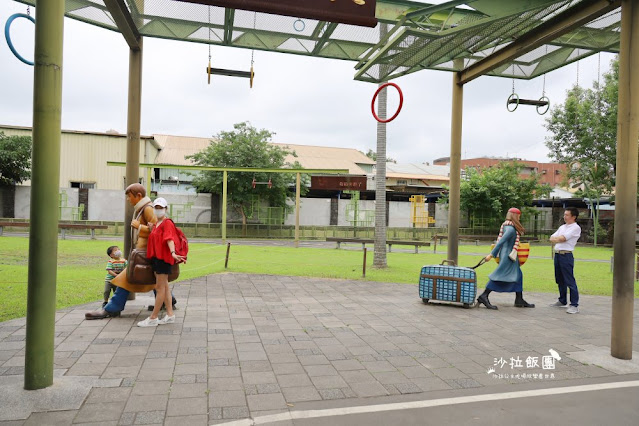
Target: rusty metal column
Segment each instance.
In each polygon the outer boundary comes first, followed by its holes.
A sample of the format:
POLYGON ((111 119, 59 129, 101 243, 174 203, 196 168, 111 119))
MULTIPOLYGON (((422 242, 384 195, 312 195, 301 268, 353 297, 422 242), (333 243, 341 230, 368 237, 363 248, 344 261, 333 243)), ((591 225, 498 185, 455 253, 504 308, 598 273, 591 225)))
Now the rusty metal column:
POLYGON ((639 1, 625 0, 622 3, 621 30, 619 60, 619 79, 616 172, 616 191, 614 245, 611 351, 613 357, 628 360, 632 358, 634 291, 634 261, 637 209, 637 185, 639 125, 639 76, 636 72, 639 68, 639 1))
POLYGON ((53 385, 56 288, 58 234, 58 217, 55 207, 58 203, 60 168, 62 82, 64 0, 38 0, 36 4, 37 12, 35 35, 33 118, 32 178, 31 191, 29 245, 24 388, 28 390, 41 389, 53 385), (48 211, 53 213, 43 214, 48 211))
MULTIPOLYGON (((460 216, 460 195, 461 161, 462 127, 463 97, 463 86, 459 82, 459 75, 456 71, 453 75, 451 130, 450 174, 449 203, 448 230, 448 242, 447 259, 458 262, 458 248, 460 216)), ((463 69, 463 60, 457 58, 454 62, 454 68, 459 70, 463 69)))

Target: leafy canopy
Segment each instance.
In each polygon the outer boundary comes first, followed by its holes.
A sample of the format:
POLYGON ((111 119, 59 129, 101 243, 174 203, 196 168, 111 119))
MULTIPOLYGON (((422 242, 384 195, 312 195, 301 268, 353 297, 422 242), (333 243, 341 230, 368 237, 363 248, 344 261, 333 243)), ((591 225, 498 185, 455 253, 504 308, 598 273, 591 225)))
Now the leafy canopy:
POLYGON ((2 132, 0 132, 0 186, 12 186, 31 178, 31 157, 32 139, 28 136, 7 136, 2 132))
MULTIPOLYGON (((234 131, 223 131, 216 135, 207 148, 193 155, 186 157, 193 160, 195 164, 202 166, 225 167, 270 168, 274 169, 289 168, 302 168, 297 161, 293 164, 285 162, 288 154, 295 156, 294 152, 270 143, 272 137, 274 133, 264 129, 258 130, 246 122, 234 124, 234 131)), ((262 200, 266 200, 271 207, 287 207, 286 200, 293 197, 294 193, 290 188, 295 186, 295 173, 239 172, 229 172, 227 178, 228 192, 228 203, 242 215, 244 222, 250 214, 251 203, 256 194, 262 200), (258 182, 266 182, 271 181, 272 185, 258 184, 254 189, 251 184, 254 179, 258 182)), ((223 194, 223 172, 204 171, 193 178, 193 185, 198 192, 205 192, 223 194)))
MULTIPOLYGON (((490 225, 498 225, 503 219, 509 207, 517 207, 522 209, 530 205, 535 197, 539 197, 550 194, 551 189, 549 185, 540 183, 540 176, 533 174, 525 179, 520 176, 522 166, 515 162, 503 162, 496 166, 479 171, 474 168, 466 168, 466 177, 460 182, 460 206, 461 210, 468 212, 471 217, 488 219, 490 225)), ((443 202, 448 202, 448 196, 444 196, 443 202)))
POLYGON ((546 128, 553 135, 546 138, 546 146, 550 149, 549 158, 569 166, 566 178, 576 185, 582 185, 587 188, 594 189, 600 193, 610 193, 615 184, 618 97, 618 79, 619 69, 618 58, 611 62, 611 71, 603 74, 603 84, 593 81, 593 88, 584 89, 576 85, 567 91, 567 96, 564 103, 551 110, 551 115, 546 121, 546 128))

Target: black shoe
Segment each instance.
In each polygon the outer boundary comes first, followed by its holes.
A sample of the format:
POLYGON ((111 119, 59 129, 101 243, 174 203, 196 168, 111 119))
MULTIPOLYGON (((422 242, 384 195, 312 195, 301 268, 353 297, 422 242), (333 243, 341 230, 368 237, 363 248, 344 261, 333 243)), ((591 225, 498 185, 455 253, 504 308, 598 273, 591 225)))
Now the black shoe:
POLYGON ((535 304, 531 304, 527 302, 523 299, 519 300, 516 300, 514 305, 515 307, 524 308, 535 308, 535 304))
POLYGON ((482 294, 482 295, 479 296, 477 300, 479 304, 483 304, 487 309, 491 309, 496 310, 499 308, 496 306, 492 305, 488 299, 488 297, 482 294))
POLYGON ((85 319, 87 320, 91 320, 102 319, 110 317, 118 317, 120 316, 120 312, 116 312, 112 313, 107 311, 103 309, 100 309, 102 310, 91 312, 85 313, 85 319))
POLYGON ((106 301, 102 303, 102 308, 103 308, 109 303, 106 301))

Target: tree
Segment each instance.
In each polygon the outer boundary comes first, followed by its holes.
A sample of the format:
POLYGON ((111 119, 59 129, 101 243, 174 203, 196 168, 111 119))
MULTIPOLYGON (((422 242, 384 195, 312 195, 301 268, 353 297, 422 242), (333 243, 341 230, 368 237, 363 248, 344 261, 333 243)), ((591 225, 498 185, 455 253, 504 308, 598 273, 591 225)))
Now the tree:
POLYGON ((603 84, 594 81, 592 89, 584 89, 576 85, 567 91, 567 96, 564 103, 551 110, 551 115, 546 121, 546 128, 553 135, 546 138, 546 145, 550 151, 549 155, 551 159, 569 166, 566 180, 576 184, 591 186, 593 177, 592 166, 596 163, 598 167, 596 186, 604 192, 610 193, 615 184, 618 95, 618 78, 619 68, 618 59, 613 59, 610 72, 603 74, 603 84), (602 174, 602 170, 607 172, 602 174))
MULTIPOLYGON (((371 149, 369 149, 366 153, 365 155, 372 160, 375 161, 377 160, 377 153, 371 149)), ((386 157, 386 162, 391 162, 396 164, 398 162, 394 159, 389 157, 386 157)))
MULTIPOLYGON (((473 168, 466 168, 466 177, 460 182, 460 208, 476 219, 485 218, 488 226, 498 226, 503 220, 507 211, 511 207, 518 207, 523 208, 531 205, 534 197, 539 197, 550 194, 551 189, 549 185, 540 183, 540 176, 534 174, 527 178, 520 177, 521 165, 515 162, 503 162, 496 166, 479 171, 473 168)), ((448 196, 444 196, 439 202, 448 202, 448 196)))
MULTIPOLYGON (((298 162, 291 164, 284 161, 287 155, 296 153, 269 143, 274 133, 264 129, 258 130, 245 121, 234 125, 234 130, 229 132, 223 131, 216 135, 207 148, 193 155, 186 157, 193 160, 195 164, 202 166, 221 167, 243 167, 280 169, 288 167, 301 168, 298 162)), ((284 207, 288 212, 287 199, 294 198, 295 174, 273 173, 262 172, 258 173, 250 172, 229 172, 227 180, 228 203, 240 214, 245 229, 248 219, 251 215, 252 202, 256 194, 262 200, 266 200, 271 207, 284 207), (267 185, 257 185, 253 189, 252 180, 260 182, 271 182, 271 186, 267 185)), ((223 190, 223 173, 214 171, 205 171, 193 178, 193 185, 198 192, 205 192, 221 194, 223 190)), ((303 194, 308 188, 305 183, 302 187, 303 194)))
POLYGON ((2 195, 2 201, 3 208, 2 217, 14 217, 15 185, 31 178, 31 157, 32 139, 28 136, 7 136, 2 132, 0 132, 0 191, 2 195))

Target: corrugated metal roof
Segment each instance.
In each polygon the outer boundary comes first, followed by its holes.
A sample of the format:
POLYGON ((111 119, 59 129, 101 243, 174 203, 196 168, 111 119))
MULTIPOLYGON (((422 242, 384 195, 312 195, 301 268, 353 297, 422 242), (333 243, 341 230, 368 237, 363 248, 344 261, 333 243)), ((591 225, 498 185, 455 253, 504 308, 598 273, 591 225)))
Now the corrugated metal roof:
POLYGON ((449 172, 450 170, 449 166, 434 166, 422 164, 414 164, 410 163, 406 164, 386 163, 387 173, 387 177, 420 179, 441 180, 449 181, 449 172))
MULTIPOLYGON (((290 155, 286 157, 286 161, 291 163, 298 161, 305 168, 340 169, 348 169, 350 174, 364 175, 367 173, 357 164, 374 164, 376 163, 357 149, 275 143, 273 145, 295 151, 297 158, 290 155)), ((206 148, 214 138, 207 138, 166 135, 154 135, 156 141, 161 149, 153 163, 160 164, 183 165, 192 165, 193 163, 185 157, 196 153, 206 148)))

